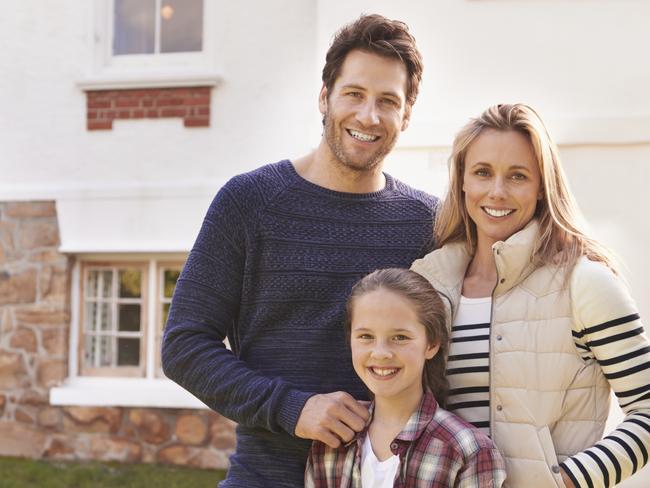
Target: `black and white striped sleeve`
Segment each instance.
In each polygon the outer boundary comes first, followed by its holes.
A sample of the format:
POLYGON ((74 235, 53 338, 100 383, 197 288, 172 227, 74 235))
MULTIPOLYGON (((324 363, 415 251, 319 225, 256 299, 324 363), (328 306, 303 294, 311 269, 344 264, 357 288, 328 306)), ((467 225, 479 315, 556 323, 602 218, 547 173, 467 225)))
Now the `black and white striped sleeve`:
POLYGON ((571 294, 574 322, 574 334, 596 359, 616 396, 625 418, 617 428, 592 447, 565 460, 562 464, 576 487, 597 488, 614 486, 640 469, 647 463, 650 449, 650 343, 646 335, 637 309, 624 284, 607 268, 601 264, 587 261, 583 258, 576 266, 571 279, 571 294))

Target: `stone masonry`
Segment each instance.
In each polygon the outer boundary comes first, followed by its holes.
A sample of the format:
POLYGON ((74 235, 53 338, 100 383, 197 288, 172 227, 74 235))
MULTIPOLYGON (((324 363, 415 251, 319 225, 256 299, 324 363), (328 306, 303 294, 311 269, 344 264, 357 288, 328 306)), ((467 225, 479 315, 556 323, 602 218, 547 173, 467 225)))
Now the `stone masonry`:
POLYGON ((0 202, 0 456, 71 460, 94 460, 177 464, 201 468, 227 468, 227 460, 235 446, 234 423, 209 410, 192 410, 144 408, 55 406, 49 405, 49 389, 60 384, 67 377, 69 324, 70 320, 71 258, 58 252, 59 232, 54 202, 0 202))

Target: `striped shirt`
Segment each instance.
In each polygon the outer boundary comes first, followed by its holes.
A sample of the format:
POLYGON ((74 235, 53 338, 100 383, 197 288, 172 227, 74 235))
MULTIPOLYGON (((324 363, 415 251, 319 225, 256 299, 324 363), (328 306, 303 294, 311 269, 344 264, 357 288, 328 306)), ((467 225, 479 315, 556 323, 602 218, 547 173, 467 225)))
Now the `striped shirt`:
POLYGON ((447 409, 460 416, 482 431, 486 435, 490 436, 489 423, 489 340, 491 305, 491 297, 477 298, 471 298, 461 297, 460 303, 452 328, 451 341, 448 360, 447 376, 450 386, 447 409))
MULTIPOLYGON (((426 392, 419 407, 411 416, 404 428, 391 444, 391 451, 400 458, 400 464, 393 486, 397 488, 450 488, 500 488, 505 480, 505 464, 499 452, 490 439, 462 419, 439 407, 431 392, 426 392)), ((305 474, 305 488, 361 488, 361 453, 367 430, 363 430, 352 442, 335 450, 320 442, 314 442, 310 451, 305 474)))
MULTIPOLYGON (((450 353, 447 373, 451 389, 447 408, 474 425, 489 435, 489 338, 491 307, 491 298, 470 299, 462 297, 452 329, 450 353)), ((638 314, 634 313, 586 327, 580 332, 572 331, 577 350, 585 362, 597 360, 619 401, 619 405, 625 410, 633 409, 635 404, 650 397, 650 384, 643 383, 642 379, 650 368, 650 349, 638 314)), ((565 460, 561 465, 577 487, 589 488, 614 486, 643 467, 649 460, 648 446, 650 442, 650 415, 642 412, 628 414, 623 423, 594 446, 565 460), (590 474, 594 465, 602 477, 596 478, 590 474)))

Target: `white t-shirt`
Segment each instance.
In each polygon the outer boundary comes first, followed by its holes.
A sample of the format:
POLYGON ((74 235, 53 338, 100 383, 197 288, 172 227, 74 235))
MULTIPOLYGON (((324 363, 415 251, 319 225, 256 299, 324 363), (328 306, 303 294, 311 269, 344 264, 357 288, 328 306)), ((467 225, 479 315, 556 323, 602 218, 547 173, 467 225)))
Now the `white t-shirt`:
POLYGON ((400 461, 398 456, 394 455, 383 461, 379 461, 373 451, 369 436, 370 435, 366 435, 362 448, 361 457, 361 484, 363 488, 392 488, 399 467, 400 461))

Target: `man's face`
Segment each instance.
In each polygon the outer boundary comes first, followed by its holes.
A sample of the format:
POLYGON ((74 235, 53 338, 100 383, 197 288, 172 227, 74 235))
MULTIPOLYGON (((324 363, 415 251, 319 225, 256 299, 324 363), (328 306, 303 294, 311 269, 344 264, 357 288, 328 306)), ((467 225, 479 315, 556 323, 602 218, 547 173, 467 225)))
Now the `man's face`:
POLYGON ((363 172, 375 169, 392 149, 396 142, 400 131, 404 130, 408 124, 406 105, 407 69, 402 61, 355 50, 346 55, 341 71, 330 92, 324 86, 321 91, 319 101, 320 110, 324 117, 324 135, 335 162, 357 172, 363 172))

